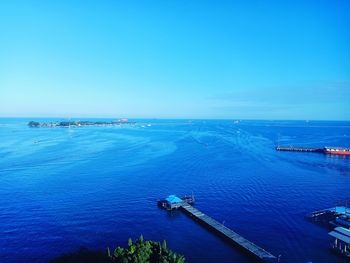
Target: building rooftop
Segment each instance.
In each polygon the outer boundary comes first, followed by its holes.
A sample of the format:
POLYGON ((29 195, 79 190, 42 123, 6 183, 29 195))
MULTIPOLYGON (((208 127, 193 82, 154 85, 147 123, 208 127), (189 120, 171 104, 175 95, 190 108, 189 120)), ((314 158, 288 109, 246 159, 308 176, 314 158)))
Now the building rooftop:
POLYGON ((336 227, 333 231, 329 232, 329 235, 342 241, 348 244, 350 244, 350 230, 342 227, 336 227))
POLYGON ((183 200, 174 195, 169 195, 165 200, 171 204, 174 204, 183 202, 183 200))

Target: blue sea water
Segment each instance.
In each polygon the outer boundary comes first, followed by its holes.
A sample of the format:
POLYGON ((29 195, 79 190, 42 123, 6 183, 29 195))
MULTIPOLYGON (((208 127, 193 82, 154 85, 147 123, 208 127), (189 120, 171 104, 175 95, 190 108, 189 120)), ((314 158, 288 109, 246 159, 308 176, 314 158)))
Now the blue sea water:
POLYGON ((275 255, 281 254, 283 262, 343 262, 343 259, 330 252, 328 230, 305 220, 303 216, 312 211, 333 206, 337 201, 350 197, 350 158, 345 158, 314 153, 278 152, 273 149, 277 142, 284 145, 323 146, 339 146, 350 147, 350 122, 260 121, 242 121, 238 124, 232 121, 194 120, 137 120, 137 125, 117 127, 43 128, 30 128, 26 126, 29 119, 0 119, 0 262, 45 262, 64 253, 75 251, 81 247, 100 249, 126 244, 129 237, 137 238, 142 233, 146 239, 161 240, 166 239, 169 247, 185 255, 187 262, 251 262, 252 260, 180 212, 169 213, 156 207, 156 200, 171 194, 181 195, 194 193, 197 200, 196 207, 275 255))

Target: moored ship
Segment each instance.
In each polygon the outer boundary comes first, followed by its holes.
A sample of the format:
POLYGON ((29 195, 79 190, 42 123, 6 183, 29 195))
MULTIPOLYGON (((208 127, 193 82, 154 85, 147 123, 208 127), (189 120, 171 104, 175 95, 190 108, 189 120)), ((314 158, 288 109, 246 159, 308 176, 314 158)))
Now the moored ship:
POLYGON ((325 147, 324 149, 324 153, 328 154, 345 155, 350 155, 350 148, 346 148, 332 147, 325 147))

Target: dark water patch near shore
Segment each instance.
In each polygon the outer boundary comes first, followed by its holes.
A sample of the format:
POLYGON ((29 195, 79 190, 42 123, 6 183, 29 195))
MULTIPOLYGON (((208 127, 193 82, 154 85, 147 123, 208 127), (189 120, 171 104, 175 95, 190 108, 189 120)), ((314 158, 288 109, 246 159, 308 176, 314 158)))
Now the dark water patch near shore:
POLYGON ((82 247, 78 251, 66 254, 51 260, 50 263, 110 263, 110 261, 106 253, 99 251, 90 250, 87 248, 82 247))

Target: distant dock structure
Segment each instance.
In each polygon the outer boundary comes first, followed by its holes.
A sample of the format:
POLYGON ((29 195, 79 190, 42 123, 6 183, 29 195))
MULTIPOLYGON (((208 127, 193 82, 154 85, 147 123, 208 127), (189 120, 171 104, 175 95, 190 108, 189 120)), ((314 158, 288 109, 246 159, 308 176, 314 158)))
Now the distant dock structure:
POLYGON ((310 152, 327 154, 334 155, 339 155, 350 156, 350 148, 334 147, 324 147, 320 148, 314 147, 291 146, 276 146, 275 150, 276 149, 278 151, 286 151, 305 152, 310 152))
POLYGON ((233 244, 249 254, 254 257, 261 262, 279 262, 279 258, 276 257, 267 251, 248 240, 243 237, 232 230, 195 208, 191 205, 195 201, 193 196, 187 196, 182 199, 174 195, 172 195, 167 198, 157 202, 159 206, 168 210, 180 209, 195 220, 200 223, 204 226, 213 231, 233 244))
POLYGON ((322 148, 304 147, 292 146, 277 146, 276 149, 278 151, 289 151, 306 152, 314 152, 323 153, 324 151, 324 149, 322 148))
POLYGON ((333 242, 331 245, 331 249, 335 252, 347 258, 346 262, 350 262, 350 206, 350 198, 337 202, 335 207, 315 211, 307 215, 306 214, 306 218, 311 221, 325 226, 333 231, 327 233, 333 238, 333 242))
POLYGON ((307 219, 313 222, 318 223, 325 226, 333 229, 335 227, 344 227, 350 229, 350 198, 343 200, 336 203, 334 207, 329 208, 315 211, 307 215, 306 216, 306 220, 307 219))

